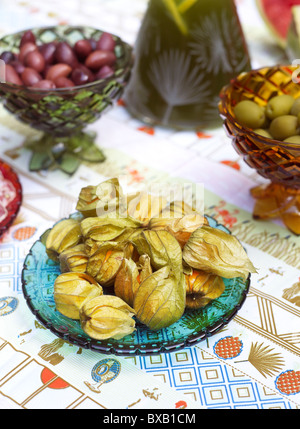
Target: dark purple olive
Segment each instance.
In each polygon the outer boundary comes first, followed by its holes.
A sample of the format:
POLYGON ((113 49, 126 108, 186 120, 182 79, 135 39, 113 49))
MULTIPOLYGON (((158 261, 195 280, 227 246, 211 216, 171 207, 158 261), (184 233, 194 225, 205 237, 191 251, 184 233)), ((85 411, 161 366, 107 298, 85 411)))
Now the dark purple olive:
POLYGON ((33 69, 40 73, 44 70, 45 66, 45 62, 44 58, 41 53, 37 50, 33 51, 32 51, 27 54, 24 60, 24 64, 25 66, 33 69))
POLYGON ((89 83, 94 81, 95 79, 94 73, 87 67, 83 64, 79 63, 77 67, 75 67, 81 70, 86 74, 87 74, 89 79, 88 80, 89 83))
POLYGON ((97 40, 96 40, 92 38, 90 39, 88 39, 88 40, 91 45, 93 51, 97 49, 97 40))
POLYGON ((7 64, 5 67, 5 77, 6 83, 11 83, 17 85, 23 85, 23 83, 19 76, 15 70, 11 65, 7 64))
POLYGON ((54 82, 57 88, 64 88, 73 87, 75 86, 74 82, 66 77, 63 76, 56 78, 55 82, 54 82))
POLYGON ((58 64, 52 65, 47 71, 46 76, 45 76, 47 80, 50 80, 55 81, 57 78, 62 76, 65 77, 69 76, 69 75, 72 71, 72 69, 70 65, 62 63, 60 63, 58 64))
POLYGON ((75 85, 83 85, 89 82, 89 77, 87 73, 86 73, 82 70, 78 68, 74 69, 71 75, 71 78, 75 85))
POLYGON ((55 59, 56 44, 53 42, 49 42, 51 43, 44 44, 39 46, 39 51, 42 55, 44 57, 45 63, 46 64, 53 64, 55 59))
POLYGON ((109 66, 105 65, 96 73, 95 78, 98 79, 102 79, 107 78, 113 75, 114 74, 114 70, 109 66))
POLYGON ((116 59, 116 57, 114 53, 109 51, 105 51, 97 50, 93 52, 86 58, 85 65, 89 68, 93 70, 97 70, 101 68, 102 66, 107 65, 111 66, 115 63, 116 59))
POLYGON ((67 64, 73 67, 77 64, 77 59, 72 48, 71 47, 67 42, 59 42, 56 48, 55 56, 56 62, 61 63, 67 64))
POLYGON ((3 51, 0 57, 1 61, 2 60, 7 64, 11 63, 12 61, 16 60, 16 58, 15 54, 9 51, 3 51))
POLYGON ((36 39, 34 35, 31 30, 27 30, 23 35, 20 42, 20 48, 25 44, 29 42, 34 44, 36 43, 36 39))
POLYGON ((84 60, 92 51, 92 47, 89 41, 84 39, 76 42, 76 43, 74 46, 74 50, 79 60, 84 60))
POLYGON ((32 86, 34 85, 42 79, 41 75, 35 70, 27 67, 27 69, 26 67, 21 75, 21 78, 25 85, 26 86, 32 86))
POLYGON ((101 50, 114 52, 115 46, 115 41, 112 36, 111 34, 104 32, 97 43, 97 50, 101 50))
POLYGON ((47 77, 46 77, 49 70, 53 65, 51 64, 46 64, 44 69, 42 73, 43 79, 47 79, 47 77))
POLYGON ((29 53, 33 51, 37 50, 37 46, 33 43, 29 42, 27 43, 26 43, 21 47, 19 55, 19 61, 24 62, 25 58, 27 55, 29 53))
POLYGON ((13 60, 10 64, 15 70, 20 76, 23 72, 25 68, 25 67, 20 61, 16 60, 14 62, 13 60))
POLYGON ((32 88, 45 89, 55 89, 56 87, 56 86, 53 81, 47 80, 42 79, 31 86, 32 88))

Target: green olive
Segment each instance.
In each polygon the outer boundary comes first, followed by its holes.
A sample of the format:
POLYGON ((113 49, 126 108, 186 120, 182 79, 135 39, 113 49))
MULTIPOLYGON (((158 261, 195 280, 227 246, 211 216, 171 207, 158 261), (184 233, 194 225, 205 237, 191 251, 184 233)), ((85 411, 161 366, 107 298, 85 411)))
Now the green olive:
POLYGON ((270 119, 272 120, 280 116, 286 115, 290 115, 291 109, 295 101, 295 100, 292 96, 288 95, 279 95, 270 99, 266 107, 266 116, 270 119))
POLYGON ((270 133, 269 134, 268 130, 262 129, 262 128, 260 129, 255 129, 254 131, 255 133, 264 137, 272 139, 272 137, 270 133))
POLYGON ((284 140, 290 137, 298 134, 298 118, 292 115, 284 115, 274 119, 271 123, 270 128, 270 132, 274 139, 280 140, 284 140))
POLYGON ((295 100, 291 109, 291 112, 289 112, 293 115, 298 116, 300 112, 300 98, 299 98, 295 100))
POLYGON ((249 128, 254 129, 261 128, 264 124, 266 119, 264 109, 260 106, 254 102, 250 100, 243 100, 236 105, 234 109, 234 113, 237 121, 242 125, 249 128))
POLYGON ((293 136, 292 136, 284 140, 284 142, 292 143, 297 144, 299 145, 300 143, 300 135, 295 135, 293 136))

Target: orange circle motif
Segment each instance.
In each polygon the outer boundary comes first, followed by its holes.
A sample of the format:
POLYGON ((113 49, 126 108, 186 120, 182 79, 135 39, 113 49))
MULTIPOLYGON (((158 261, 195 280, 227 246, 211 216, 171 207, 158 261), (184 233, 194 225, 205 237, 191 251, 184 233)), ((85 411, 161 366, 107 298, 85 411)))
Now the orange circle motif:
POLYGON ((35 227, 31 227, 27 226, 28 227, 22 227, 16 230, 13 235, 14 239, 18 240, 19 241, 23 241, 31 238, 35 233, 37 229, 35 227))
POLYGON ((65 381, 57 376, 57 375, 47 368, 44 368, 41 373, 41 380, 43 384, 48 384, 47 388, 48 387, 52 389, 63 389, 69 387, 69 384, 65 381), (50 381, 53 380, 52 382, 50 381))
POLYGON ((289 395, 300 393, 300 371, 288 370, 279 375, 276 380, 275 384, 279 391, 282 393, 289 395))
POLYGON ((229 359, 237 357, 241 352, 243 348, 243 346, 242 341, 238 339, 240 338, 230 336, 232 337, 226 337, 220 340, 215 344, 214 349, 215 354, 219 357, 225 359, 229 359))

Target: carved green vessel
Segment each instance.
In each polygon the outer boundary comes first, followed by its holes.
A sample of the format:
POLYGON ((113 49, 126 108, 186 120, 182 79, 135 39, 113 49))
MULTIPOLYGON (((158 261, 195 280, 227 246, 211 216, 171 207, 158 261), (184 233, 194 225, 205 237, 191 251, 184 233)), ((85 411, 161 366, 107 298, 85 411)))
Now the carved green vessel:
POLYGON ((250 69, 250 60, 241 27, 233 0, 151 0, 143 21, 135 46, 135 63, 131 80, 127 88, 125 98, 129 111, 135 116, 150 124, 157 124, 179 128, 189 128, 220 125, 218 114, 218 98, 221 88, 240 72, 250 69))

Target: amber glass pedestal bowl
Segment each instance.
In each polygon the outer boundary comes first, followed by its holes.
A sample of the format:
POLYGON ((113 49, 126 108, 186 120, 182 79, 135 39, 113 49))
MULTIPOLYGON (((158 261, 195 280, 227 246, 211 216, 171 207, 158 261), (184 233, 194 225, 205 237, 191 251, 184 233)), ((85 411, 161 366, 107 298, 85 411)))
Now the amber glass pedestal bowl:
POLYGON ((234 147, 248 165, 253 168, 263 177, 270 180, 269 184, 256 187, 250 191, 255 201, 253 216, 257 219, 267 219, 280 217, 288 228, 295 234, 300 235, 300 145, 288 143, 263 137, 240 125, 236 120, 234 114, 234 108, 239 101, 246 100, 253 100, 263 107, 267 104, 269 99, 277 95, 288 94, 296 98, 300 97, 300 83, 297 83, 296 67, 288 66, 278 66, 251 71, 240 75, 221 91, 219 109, 227 135, 231 138, 234 147))
MULTIPOLYGON (((115 53, 117 58, 114 68, 114 74, 109 77, 79 86, 49 90, 34 89, 8 83, 0 83, 0 98, 6 109, 23 122, 38 130, 43 131, 43 136, 37 140, 24 143, 33 153, 29 168, 33 170, 58 167, 70 174, 74 172, 82 160, 100 162, 103 158, 103 154, 94 143, 95 135, 83 131, 86 126, 99 119, 104 112, 121 96, 129 79, 133 60, 131 47, 117 36, 112 35, 115 41, 115 53)), ((35 34, 36 44, 41 44, 56 41, 66 41, 72 46, 80 39, 99 39, 103 31, 88 27, 57 26, 30 30, 35 34)), ((19 44, 24 32, 20 32, 0 38, 0 54, 5 51, 19 52, 19 44)))

